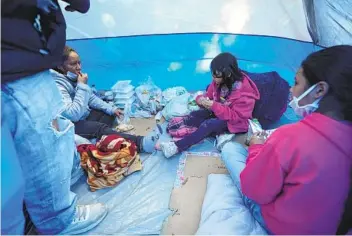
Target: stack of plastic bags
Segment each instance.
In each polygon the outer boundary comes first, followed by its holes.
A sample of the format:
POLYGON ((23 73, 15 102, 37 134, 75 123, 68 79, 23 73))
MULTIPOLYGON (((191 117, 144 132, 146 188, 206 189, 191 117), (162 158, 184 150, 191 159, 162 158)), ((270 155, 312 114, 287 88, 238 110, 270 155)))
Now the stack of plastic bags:
POLYGON ((137 102, 138 102, 140 108, 151 113, 151 115, 155 115, 159 110, 161 110, 162 105, 161 104, 162 97, 162 93, 161 89, 154 84, 151 79, 152 78, 148 78, 148 80, 144 83, 136 88, 135 90, 137 98, 137 102))
POLYGON ((126 104, 132 104, 135 100, 136 97, 135 96, 134 86, 130 84, 131 82, 131 80, 122 80, 124 81, 119 81, 112 87, 112 91, 114 95, 114 103, 116 107, 121 108, 125 108, 126 104))
POLYGON ((149 78, 143 83, 134 89, 134 86, 131 85, 131 80, 118 81, 112 88, 112 92, 114 93, 114 105, 120 108, 124 109, 124 120, 119 123, 128 123, 130 117, 139 118, 150 118, 156 115, 156 119, 163 116, 167 121, 175 117, 187 115, 191 112, 199 109, 199 108, 195 101, 195 97, 199 94, 189 94, 185 88, 180 86, 169 88, 163 91, 157 86, 153 82, 151 78, 149 78))

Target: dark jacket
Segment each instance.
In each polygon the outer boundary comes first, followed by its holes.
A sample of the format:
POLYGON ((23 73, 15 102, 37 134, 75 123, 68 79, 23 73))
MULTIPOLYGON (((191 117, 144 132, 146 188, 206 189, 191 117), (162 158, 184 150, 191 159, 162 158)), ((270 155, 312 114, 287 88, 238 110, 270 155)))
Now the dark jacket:
MULTIPOLYGON (((1 19, 1 68, 2 84, 16 80, 58 66, 61 62, 62 55, 66 40, 66 27, 65 20, 59 5, 57 4, 59 8, 47 15, 42 13, 36 4, 37 0, 2 0, 1 19), (37 28, 35 23, 40 15, 40 23, 41 29, 37 28)), ((88 11, 89 7, 89 0, 65 0, 71 7, 83 13, 88 11)))

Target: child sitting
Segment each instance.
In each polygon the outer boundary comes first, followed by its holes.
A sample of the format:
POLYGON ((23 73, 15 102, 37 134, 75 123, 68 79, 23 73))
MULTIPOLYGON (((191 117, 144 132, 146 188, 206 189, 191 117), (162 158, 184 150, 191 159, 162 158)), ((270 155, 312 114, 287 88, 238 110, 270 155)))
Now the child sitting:
POLYGON ((260 98, 259 92, 256 86, 238 67, 237 59, 231 53, 221 53, 212 60, 211 65, 211 69, 213 81, 208 87, 205 95, 199 95, 196 99, 197 104, 203 109, 193 112, 189 115, 183 121, 185 125, 198 128, 196 131, 175 142, 166 142, 160 143, 159 148, 167 158, 185 150, 197 143, 210 136, 222 134, 226 132, 237 133, 247 132, 248 128, 248 119, 251 119, 256 100, 260 98))

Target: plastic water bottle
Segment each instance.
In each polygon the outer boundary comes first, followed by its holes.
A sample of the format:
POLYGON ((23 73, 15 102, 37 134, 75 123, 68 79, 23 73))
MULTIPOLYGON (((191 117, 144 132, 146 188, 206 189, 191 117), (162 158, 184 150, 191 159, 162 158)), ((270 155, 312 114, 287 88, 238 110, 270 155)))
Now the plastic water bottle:
POLYGON ((124 107, 124 111, 123 120, 120 122, 123 124, 128 124, 130 123, 131 107, 132 104, 128 102, 127 102, 124 107))

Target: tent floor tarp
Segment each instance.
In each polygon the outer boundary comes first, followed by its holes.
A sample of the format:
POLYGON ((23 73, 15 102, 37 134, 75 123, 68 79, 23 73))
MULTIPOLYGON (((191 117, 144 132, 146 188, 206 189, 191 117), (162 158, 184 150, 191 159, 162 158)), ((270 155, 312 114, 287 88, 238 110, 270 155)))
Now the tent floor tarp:
MULTIPOLYGON (((78 196, 78 203, 85 204, 100 202, 107 204, 109 209, 109 213, 103 222, 87 234, 160 234, 165 220, 173 213, 169 206, 171 194, 174 186, 179 186, 180 178, 184 176, 183 171, 182 160, 185 160, 186 154, 183 153, 167 160, 160 152, 156 152, 150 155, 142 154, 141 157, 143 165, 143 170, 129 176, 117 186, 113 188, 99 190, 95 192, 90 192, 84 176, 72 189, 78 196)), ((144 135, 154 128, 155 123, 154 119, 135 119, 130 122, 135 126, 134 134, 144 135)), ((212 140, 206 140, 201 143, 191 148, 188 153, 199 153, 200 155, 205 153, 217 153, 212 140)), ((166 140, 171 138, 164 132, 160 140, 166 140)), ((162 126, 165 131, 166 122, 162 126)), ((195 170, 199 169, 203 165, 199 165, 195 170)), ((202 201, 198 204, 200 209, 202 201)), ((205 191, 205 182, 204 187, 203 196, 205 191)))

